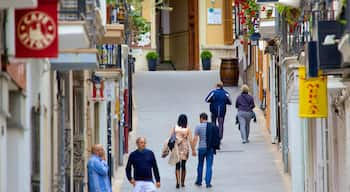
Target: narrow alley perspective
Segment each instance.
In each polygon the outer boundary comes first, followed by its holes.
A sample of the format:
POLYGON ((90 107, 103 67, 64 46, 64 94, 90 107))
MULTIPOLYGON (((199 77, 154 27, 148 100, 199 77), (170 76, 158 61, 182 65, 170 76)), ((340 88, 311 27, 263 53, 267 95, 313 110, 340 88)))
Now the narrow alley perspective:
POLYGON ((0 192, 198 192, 202 191, 223 192, 350 192, 350 0, 0 0, 0 192))
MULTIPOLYGON (((176 191, 175 167, 168 164, 168 158, 165 159, 161 158, 161 152, 164 143, 170 134, 171 128, 176 125, 178 116, 183 113, 187 115, 189 126, 194 133, 194 128, 199 124, 199 113, 204 112, 209 113, 209 106, 204 100, 209 91, 214 88, 219 79, 218 72, 158 72, 155 74, 148 72, 138 73, 135 77, 135 94, 136 124, 134 137, 143 136, 147 138, 147 147, 154 151, 159 167, 161 179, 161 191, 165 191, 169 192, 176 191)), ((273 153, 273 150, 270 145, 270 140, 267 135, 265 127, 259 125, 263 124, 262 119, 258 119, 256 123, 252 123, 250 143, 245 145, 241 143, 240 135, 235 120, 236 110, 234 106, 228 107, 224 127, 224 134, 221 148, 214 157, 212 189, 206 190, 205 187, 198 187, 194 185, 196 177, 198 157, 190 157, 187 166, 187 176, 185 186, 181 191, 195 192, 204 191, 212 191, 225 192, 238 191, 253 192, 257 191, 264 192, 278 192, 283 191, 287 192, 287 185, 282 176, 282 170, 278 170, 278 165, 280 162, 273 153)), ((238 87, 226 87, 234 102, 240 92, 238 87)), ((132 186, 125 178, 121 191, 132 191, 132 186)), ((135 145, 133 141, 130 150, 136 150, 135 145)))

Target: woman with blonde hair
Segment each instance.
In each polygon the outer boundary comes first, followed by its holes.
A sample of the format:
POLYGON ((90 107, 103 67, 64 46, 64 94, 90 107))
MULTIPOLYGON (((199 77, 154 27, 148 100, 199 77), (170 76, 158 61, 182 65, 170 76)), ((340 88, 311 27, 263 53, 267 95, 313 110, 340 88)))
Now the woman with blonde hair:
POLYGON ((251 119, 255 116, 253 110, 255 106, 254 99, 253 97, 249 95, 249 87, 245 84, 241 86, 241 94, 237 97, 236 102, 236 107, 238 111, 238 116, 237 114, 239 124, 242 142, 243 144, 248 143, 249 143, 250 123, 251 119))

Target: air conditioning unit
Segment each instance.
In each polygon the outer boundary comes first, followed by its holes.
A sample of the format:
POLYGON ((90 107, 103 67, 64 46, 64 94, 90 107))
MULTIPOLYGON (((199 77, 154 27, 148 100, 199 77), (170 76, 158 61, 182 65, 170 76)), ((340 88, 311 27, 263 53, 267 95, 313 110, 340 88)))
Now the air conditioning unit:
POLYGON ((342 60, 341 67, 350 67, 350 44, 349 33, 346 33, 341 39, 338 46, 338 50, 342 53, 342 60))
POLYGON ((343 33, 344 29, 344 28, 341 24, 336 21, 332 20, 328 21, 319 21, 318 23, 318 27, 319 49, 319 65, 320 69, 326 70, 329 69, 337 69, 341 68, 341 54, 339 50, 338 51, 338 47, 337 43, 326 43, 330 36, 331 36, 336 39, 340 39, 343 33))

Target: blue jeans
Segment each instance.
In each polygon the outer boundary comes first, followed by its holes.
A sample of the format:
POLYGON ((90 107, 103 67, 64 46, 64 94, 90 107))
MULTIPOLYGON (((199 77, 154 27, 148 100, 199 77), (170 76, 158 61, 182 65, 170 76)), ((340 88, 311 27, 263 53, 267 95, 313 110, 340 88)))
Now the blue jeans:
POLYGON ((211 184, 212 172, 212 168, 214 156, 214 150, 212 149, 207 150, 207 148, 199 148, 198 151, 198 162, 197 173, 197 177, 196 184, 197 184, 201 185, 202 183, 203 168, 204 164, 204 159, 206 159, 206 174, 205 179, 206 185, 210 185, 211 184))

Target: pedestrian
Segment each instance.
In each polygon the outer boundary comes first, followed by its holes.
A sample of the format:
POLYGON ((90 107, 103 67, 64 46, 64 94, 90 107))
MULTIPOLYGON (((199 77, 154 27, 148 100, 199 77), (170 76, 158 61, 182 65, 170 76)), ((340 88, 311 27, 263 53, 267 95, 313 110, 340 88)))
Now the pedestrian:
MULTIPOLYGON (((177 145, 178 149, 179 161, 175 166, 176 185, 176 189, 180 187, 180 180, 181 182, 181 187, 185 187, 186 167, 186 163, 189 157, 189 148, 193 145, 189 145, 192 140, 192 134, 190 129, 187 125, 188 121, 187 117, 185 114, 181 114, 178 118, 177 125, 172 129, 171 134, 171 135, 175 134, 175 139, 176 137, 175 144, 177 145)), ((192 148, 192 151, 194 151, 194 148, 192 148)))
POLYGON ((210 105, 211 119, 213 123, 219 127, 219 132, 220 138, 222 141, 224 129, 224 120, 226 113, 226 105, 230 105, 232 104, 231 99, 229 93, 225 90, 223 88, 223 84, 224 83, 220 82, 216 84, 216 89, 212 90, 205 99, 206 102, 211 104, 210 105))
MULTIPOLYGON (((205 181, 207 189, 212 187, 211 181, 212 177, 212 167, 214 158, 214 154, 216 154, 216 149, 219 149, 220 143, 219 130, 217 126, 212 123, 208 123, 208 115, 205 113, 200 113, 200 124, 195 128, 195 132, 194 137, 192 143, 192 148, 194 149, 198 143, 198 158, 197 177, 195 185, 200 186, 202 185, 202 179, 204 163, 204 158, 206 161, 206 171, 205 181)), ((193 150, 192 153, 193 156, 197 156, 196 151, 193 150)))
POLYGON ((137 146, 137 150, 133 151, 129 156, 126 168, 126 175, 129 181, 134 187, 133 192, 155 192, 156 188, 160 188, 160 177, 158 168, 156 160, 154 153, 150 150, 146 148, 146 139, 143 137, 139 137, 136 141, 137 146), (156 186, 153 181, 152 168, 156 182, 156 186), (133 176, 132 173, 132 168, 133 170, 133 176))
POLYGON ((251 119, 256 115, 253 111, 254 107, 255 109, 254 99, 253 97, 249 95, 249 87, 245 84, 241 86, 241 94, 237 97, 236 102, 236 107, 238 111, 238 114, 237 114, 240 130, 242 142, 244 144, 249 142, 250 127, 250 123, 251 119))
POLYGON ((106 159, 105 151, 104 150, 102 145, 100 144, 95 144, 92 148, 92 154, 89 160, 87 165, 88 169, 88 191, 91 192, 111 192, 111 186, 108 173, 109 169, 106 159))

